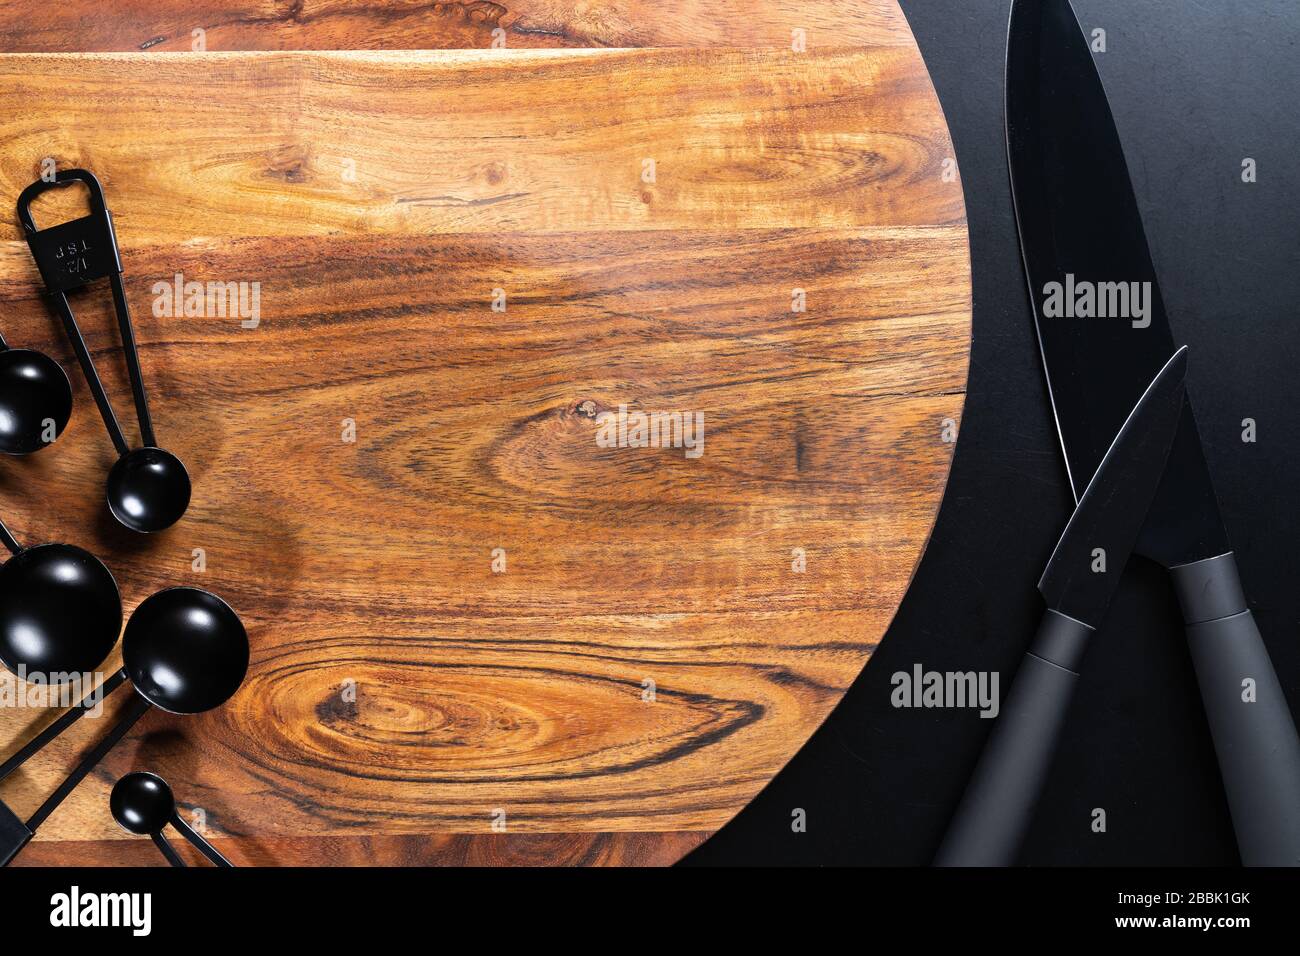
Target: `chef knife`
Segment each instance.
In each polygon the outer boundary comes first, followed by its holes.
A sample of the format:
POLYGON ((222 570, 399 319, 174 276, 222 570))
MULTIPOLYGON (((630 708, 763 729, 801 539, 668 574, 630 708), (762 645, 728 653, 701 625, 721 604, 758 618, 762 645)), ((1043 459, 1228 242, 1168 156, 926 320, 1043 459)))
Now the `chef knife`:
POLYGON ((1088 640, 1105 615, 1160 481, 1182 414, 1187 347, 1168 360, 1124 422, 1078 504, 1037 585, 1047 607, 1035 639, 1026 654, 937 857, 937 866, 1007 866, 1013 864, 1048 772, 1068 710, 1088 640))
MULTIPOLYGON (((1077 499, 1097 468, 1110 437, 1146 383, 1173 350, 1173 340, 1118 135, 1089 44, 1067 0, 1013 0, 1009 32, 1006 85, 1006 131, 1013 198, 1040 346, 1070 482, 1077 499)), ((1185 406, 1166 471, 1134 550, 1169 569, 1187 628, 1188 640, 1243 862, 1249 865, 1300 865, 1300 741, 1280 683, 1246 603, 1189 402, 1185 406)))

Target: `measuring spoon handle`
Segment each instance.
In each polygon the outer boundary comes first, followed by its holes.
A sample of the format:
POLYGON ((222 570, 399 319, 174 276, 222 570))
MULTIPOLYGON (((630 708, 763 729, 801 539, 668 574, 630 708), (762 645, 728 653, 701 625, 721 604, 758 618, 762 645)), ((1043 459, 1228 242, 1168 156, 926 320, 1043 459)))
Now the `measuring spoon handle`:
POLYGON ((171 822, 178 832, 212 862, 219 867, 232 867, 234 866, 205 839, 184 822, 178 813, 173 813, 171 822))
POLYGON ((166 859, 172 867, 186 867, 188 866, 170 845, 161 833, 153 833, 151 838, 155 845, 166 859))
POLYGON ((156 440, 142 375, 138 349, 121 274, 114 273, 109 276, 117 320, 122 341, 126 363, 143 444, 146 448, 156 446, 156 440))
POLYGON ((127 706, 124 714, 112 729, 80 762, 52 795, 39 807, 27 822, 27 827, 33 834, 40 825, 72 792, 100 761, 129 731, 132 727, 151 707, 148 701, 136 694, 127 706))
POLYGON ((63 323, 68 338, 85 376, 110 438, 120 457, 131 451, 121 427, 112 408, 83 336, 72 312, 65 292, 55 291, 48 294, 63 323))
POLYGON ((114 692, 127 678, 126 669, 121 669, 103 682, 100 687, 90 692, 77 704, 69 708, 55 721, 0 766, 0 781, 5 778, 75 723, 92 707, 98 697, 100 701, 114 692))

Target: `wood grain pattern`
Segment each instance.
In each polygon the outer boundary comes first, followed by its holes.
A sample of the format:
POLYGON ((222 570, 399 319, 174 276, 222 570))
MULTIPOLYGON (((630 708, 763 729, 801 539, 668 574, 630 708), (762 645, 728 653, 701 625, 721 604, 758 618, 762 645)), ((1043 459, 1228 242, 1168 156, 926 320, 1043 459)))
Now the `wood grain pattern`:
MULTIPOLYGON (((961 188, 942 179, 947 137, 925 75, 910 71, 907 50, 887 48, 874 51, 520 51, 377 54, 289 54, 30 56, 0 64, 7 81, 0 97, 7 154, 28 160, 7 166, 0 187, 15 194, 38 174, 42 157, 76 157, 103 173, 106 189, 128 170, 148 170, 138 196, 119 189, 114 216, 151 240, 180 242, 203 235, 403 234, 582 230, 893 226, 961 223, 961 188), (655 183, 640 179, 646 159, 655 161, 655 183)), ((5 233, 20 239, 18 224, 10 219, 5 233)))
MULTIPOLYGON (((684 832, 652 833, 562 834, 436 834, 406 836, 212 839, 219 851, 238 866, 535 866, 668 866, 700 845, 710 834, 684 832)), ((35 841, 11 864, 16 867, 67 865, 69 861, 91 861, 99 865, 125 867, 166 867, 166 862, 147 837, 96 841, 35 841)), ((208 866, 206 859, 180 837, 168 838, 173 847, 189 866, 208 866)))
POLYGON ((65 0, 56 6, 24 0, 6 4, 0 13, 6 52, 195 52, 195 30, 202 30, 202 45, 208 51, 407 49, 487 49, 494 43, 493 30, 503 29, 507 48, 708 47, 789 48, 793 29, 803 29, 812 47, 893 45, 915 50, 911 33, 895 0, 805 0, 796 4, 765 0, 730 0, 725 4, 680 0, 536 0, 437 2, 422 0, 156 0, 116 2, 110 14, 97 0, 65 0))
MULTIPOLYGON (((137 766, 158 770, 244 862, 668 863, 750 800, 826 716, 874 649, 902 596, 930 529, 952 454, 942 423, 960 418, 969 341, 970 281, 960 183, 943 173, 952 148, 922 65, 893 1, 871 0, 845 19, 847 43, 795 53, 762 31, 790 11, 763 3, 739 36, 754 49, 711 49, 665 11, 639 3, 588 5, 584 17, 544 2, 507 12, 514 27, 563 19, 565 30, 535 35, 592 46, 635 41, 700 49, 430 52, 26 55, 0 57, 0 195, 16 196, 46 156, 99 173, 114 214, 160 439, 190 466, 196 497, 180 526, 142 542, 111 526, 101 500, 111 449, 75 370, 76 417, 56 448, 0 469, 0 508, 23 540, 70 540, 95 549, 116 573, 129 609, 158 587, 189 582, 222 593, 246 620, 254 654, 248 682, 227 707, 194 719, 152 714, 43 828, 27 862, 135 859, 107 815, 106 787, 137 766), (598 445, 601 414, 619 408, 703 413, 705 453, 598 445), (155 285, 185 279, 259 282, 261 322, 242 329, 238 316, 157 314, 155 285), (791 311, 792 289, 806 290, 807 312, 791 311), (493 573, 492 549, 505 548, 507 570, 493 573), (655 183, 640 178, 645 157, 656 159, 655 183), (205 549, 206 571, 191 570, 193 548, 205 549), (508 833, 492 833, 494 812, 505 811, 508 833)), ((0 224, 0 322, 8 339, 75 365, 38 295, 35 269, 14 223, 0 224)), ((254 28, 235 16, 222 21, 251 47, 346 36, 343 8, 325 3, 254 28)), ((2 791, 15 811, 31 810, 103 723, 87 720, 2 791)), ((104 295, 74 302, 111 393, 125 409, 128 392, 104 295)), ((180 10, 161 4, 109 19, 84 42, 107 48, 180 10)), ((40 727, 34 713, 0 711, 0 742, 16 743, 40 727)), ((37 21, 10 48, 52 48, 37 21)), ((830 25, 847 6, 824 2, 801 11, 830 25)))

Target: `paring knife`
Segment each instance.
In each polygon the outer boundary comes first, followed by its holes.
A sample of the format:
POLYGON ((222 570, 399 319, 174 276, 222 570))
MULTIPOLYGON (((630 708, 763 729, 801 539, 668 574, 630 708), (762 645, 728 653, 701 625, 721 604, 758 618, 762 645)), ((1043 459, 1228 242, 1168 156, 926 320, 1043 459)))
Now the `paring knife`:
POLYGON ((1008 866, 1014 863, 1048 772, 1070 704, 1089 637, 1104 618, 1161 479, 1183 409, 1186 346, 1169 359, 1124 422, 1078 504, 1037 585, 1048 607, 1036 636, 1023 661, 935 861, 937 866, 1008 866))
MULTIPOLYGON (((1011 181, 1023 256, 1054 411, 1076 500, 1099 465, 1110 437, 1174 344, 1117 131, 1089 44, 1067 0, 1014 0, 1009 29, 1006 86, 1006 130, 1011 181)), ((1189 646, 1214 743, 1242 860, 1247 865, 1300 865, 1300 739, 1264 643, 1248 609, 1205 460, 1190 402, 1185 405, 1167 469, 1134 550, 1169 569, 1185 621, 1189 646)))

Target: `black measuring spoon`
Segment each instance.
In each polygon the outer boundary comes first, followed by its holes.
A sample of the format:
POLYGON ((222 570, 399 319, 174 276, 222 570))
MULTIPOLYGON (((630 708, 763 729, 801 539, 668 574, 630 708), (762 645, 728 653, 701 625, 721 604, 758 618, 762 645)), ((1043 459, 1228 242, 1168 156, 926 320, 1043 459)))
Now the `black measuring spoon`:
POLYGON ((63 684, 102 665, 117 640, 122 626, 122 604, 116 581, 105 565, 88 551, 70 544, 53 543, 23 548, 0 520, 0 542, 13 554, 0 568, 0 663, 21 678, 42 674, 50 684, 63 684))
POLYGON ((60 436, 70 419, 73 401, 70 383, 62 367, 49 356, 35 350, 11 348, 0 334, 0 452, 11 455, 26 455, 44 448, 60 436))
POLYGON ((110 809, 115 821, 127 832, 150 836, 155 845, 173 867, 186 867, 185 863, 175 852, 161 833, 168 822, 189 842, 218 867, 234 867, 210 843, 185 823, 177 811, 172 790, 163 778, 151 772, 133 772, 118 780, 110 795, 110 809))
MULTIPOLYGON (((112 728, 24 824, 0 802, 0 866, 6 865, 30 840, 39 827, 152 706, 177 715, 201 714, 226 702, 241 686, 249 661, 248 636, 237 614, 215 594, 191 587, 174 587, 155 593, 139 605, 129 619, 123 637, 124 667, 103 683, 98 693, 106 697, 129 679, 136 694, 112 728)), ((25 748, 0 767, 0 780, 74 723, 86 711, 86 700, 71 708, 25 748)))
POLYGON ((111 513, 125 528, 144 533, 160 531, 175 523, 187 511, 192 489, 187 469, 175 455, 157 446, 141 371, 139 355, 122 280, 122 268, 113 225, 98 179, 86 169, 59 170, 52 180, 41 179, 25 187, 18 200, 18 216, 53 307, 57 310, 119 457, 107 480, 107 500, 111 513), (114 413, 68 301, 67 293, 105 276, 109 280, 143 445, 132 450, 114 413), (89 189, 91 214, 38 231, 30 211, 31 202, 47 190, 64 187, 81 181, 89 189))

